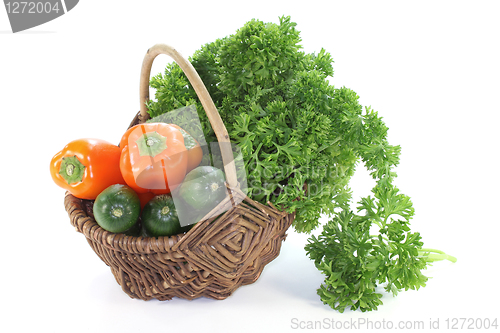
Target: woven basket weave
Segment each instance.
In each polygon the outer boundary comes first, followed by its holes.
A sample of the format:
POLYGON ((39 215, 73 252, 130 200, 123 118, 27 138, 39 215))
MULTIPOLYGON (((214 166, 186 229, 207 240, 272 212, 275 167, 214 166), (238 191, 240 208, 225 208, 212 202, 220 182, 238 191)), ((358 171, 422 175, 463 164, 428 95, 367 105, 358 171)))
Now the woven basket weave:
MULTIPOLYGON (((240 190, 236 177, 236 173, 231 150, 224 149, 230 145, 220 145, 226 178, 227 196, 215 209, 186 233, 168 237, 136 237, 112 233, 101 228, 93 218, 91 201, 79 199, 67 192, 64 200, 65 208, 69 215, 71 223, 77 231, 83 234, 94 251, 110 268, 117 282, 130 297, 145 300, 154 299, 169 300, 175 297, 190 299, 205 297, 219 300, 227 298, 240 286, 256 282, 265 265, 278 256, 282 242, 286 237, 286 232, 294 220, 295 215, 280 211, 270 203, 266 205, 253 201, 240 190)), ((158 54, 166 54, 173 58, 182 69, 197 93, 219 142, 230 142, 227 131, 206 88, 192 65, 173 48, 164 44, 157 44, 148 50, 143 61, 140 83, 140 95, 141 109, 129 126, 145 122, 148 118, 145 102, 149 99, 149 80, 152 63, 158 54)))

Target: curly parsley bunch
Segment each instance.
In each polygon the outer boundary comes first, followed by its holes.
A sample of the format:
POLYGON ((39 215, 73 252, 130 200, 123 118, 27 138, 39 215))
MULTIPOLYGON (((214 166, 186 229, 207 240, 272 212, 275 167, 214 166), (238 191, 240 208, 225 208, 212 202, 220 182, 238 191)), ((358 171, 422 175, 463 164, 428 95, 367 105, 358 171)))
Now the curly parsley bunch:
MULTIPOLYGON (((359 104, 357 94, 348 88, 335 88, 327 79, 333 75, 332 56, 323 49, 318 53, 308 54, 301 51, 299 31, 289 17, 281 17, 279 24, 267 23, 257 20, 248 22, 234 34, 202 46, 190 59, 206 86, 226 126, 232 141, 241 149, 247 173, 248 196, 263 203, 269 202, 290 212, 297 212, 293 227, 299 232, 310 232, 318 226, 320 216, 324 214, 332 216, 319 237, 311 237, 306 247, 307 254, 327 277, 318 292, 324 302, 341 312, 347 307, 364 310, 376 309, 381 302, 375 290, 377 283, 387 283, 387 289, 395 293, 399 290, 424 286, 427 278, 419 272, 431 261, 446 258, 442 255, 423 250, 420 235, 409 230, 409 221, 414 213, 411 201, 391 183, 395 175, 392 170, 399 161, 400 146, 391 146, 387 141, 387 128, 378 113, 359 104), (349 209, 352 198, 349 183, 357 164, 361 159, 377 181, 373 197, 362 198, 357 215, 349 209), (376 236, 369 233, 372 225, 378 226, 380 230, 376 236)), ((156 101, 148 101, 148 108, 151 118, 190 104, 196 104, 204 132, 208 142, 216 140, 203 108, 190 84, 180 68, 173 62, 160 74, 151 79, 151 87, 156 88, 156 101)))

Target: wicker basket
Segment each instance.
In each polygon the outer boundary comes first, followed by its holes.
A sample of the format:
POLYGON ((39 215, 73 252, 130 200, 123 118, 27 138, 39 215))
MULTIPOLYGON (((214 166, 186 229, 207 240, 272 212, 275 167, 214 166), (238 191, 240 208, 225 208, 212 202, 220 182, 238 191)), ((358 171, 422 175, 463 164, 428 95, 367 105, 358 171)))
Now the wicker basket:
MULTIPOLYGON (((224 149, 222 144, 221 149, 226 177, 227 196, 208 216, 214 216, 198 223, 186 233, 168 237, 135 237, 111 233, 101 228, 95 221, 92 214, 92 202, 79 199, 66 192, 64 203, 72 224, 78 232, 84 234, 88 242, 97 255, 109 266, 118 283, 131 298, 169 300, 175 297, 187 299, 194 299, 202 296, 220 300, 229 297, 239 286, 256 282, 265 265, 278 256, 282 242, 295 216, 280 211, 270 203, 266 205, 251 200, 239 188, 234 163, 225 163, 232 160, 232 152, 224 149)), ((157 55, 166 54, 173 58, 182 69, 198 95, 219 142, 230 142, 227 131, 206 88, 192 65, 173 48, 164 44, 157 44, 147 51, 143 62, 140 81, 140 111, 129 126, 145 122, 148 118, 145 102, 149 97, 149 80, 152 63, 157 55)))

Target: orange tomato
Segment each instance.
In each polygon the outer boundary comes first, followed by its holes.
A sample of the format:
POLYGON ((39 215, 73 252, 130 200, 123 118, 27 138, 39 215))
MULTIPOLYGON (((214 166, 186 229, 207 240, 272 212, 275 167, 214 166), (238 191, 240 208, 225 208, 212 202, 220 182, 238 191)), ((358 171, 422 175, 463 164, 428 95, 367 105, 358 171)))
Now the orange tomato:
POLYGON ((108 187, 115 184, 126 184, 120 171, 120 163, 121 149, 117 146, 103 140, 86 138, 75 140, 69 143, 60 151, 54 155, 50 163, 50 171, 53 181, 62 188, 67 190, 76 197, 84 199, 94 200, 98 194, 108 187))

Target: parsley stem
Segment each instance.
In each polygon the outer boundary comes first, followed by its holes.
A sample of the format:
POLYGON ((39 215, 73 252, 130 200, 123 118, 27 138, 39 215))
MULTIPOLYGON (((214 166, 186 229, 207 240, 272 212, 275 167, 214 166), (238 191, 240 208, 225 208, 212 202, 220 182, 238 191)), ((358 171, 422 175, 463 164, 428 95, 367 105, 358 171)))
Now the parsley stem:
POLYGON ((442 251, 440 250, 423 248, 418 251, 419 252, 419 256, 421 256, 425 257, 427 261, 431 262, 444 260, 448 260, 451 262, 455 263, 457 260, 457 258, 453 256, 449 255, 442 251))
MULTIPOLYGON (((378 239, 379 235, 377 234, 373 234, 375 235, 370 235, 369 234, 370 238, 378 239)), ((387 237, 383 236, 382 235, 382 239, 388 242, 390 241, 387 237)))

